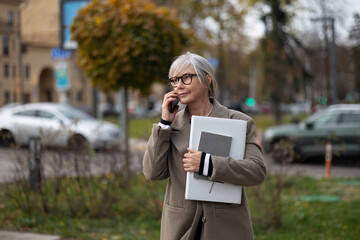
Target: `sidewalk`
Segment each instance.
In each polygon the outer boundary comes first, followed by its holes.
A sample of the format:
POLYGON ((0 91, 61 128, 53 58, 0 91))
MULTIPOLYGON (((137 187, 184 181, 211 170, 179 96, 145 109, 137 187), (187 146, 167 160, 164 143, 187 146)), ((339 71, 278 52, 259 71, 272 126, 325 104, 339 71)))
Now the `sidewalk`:
POLYGON ((28 233, 24 232, 24 233, 19 232, 5 231, 0 231, 0 239, 3 240, 61 240, 60 236, 42 234, 28 233))

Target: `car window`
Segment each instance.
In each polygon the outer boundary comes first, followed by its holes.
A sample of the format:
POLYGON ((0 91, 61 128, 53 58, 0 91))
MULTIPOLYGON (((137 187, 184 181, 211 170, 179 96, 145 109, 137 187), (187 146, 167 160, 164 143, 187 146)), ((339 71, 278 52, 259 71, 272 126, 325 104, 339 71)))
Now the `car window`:
POLYGON ((32 117, 36 117, 36 111, 34 110, 25 110, 23 111, 15 112, 14 115, 19 116, 25 116, 32 117))
POLYGON ((54 116, 52 113, 45 111, 38 111, 38 116, 41 118, 51 119, 55 117, 54 116))
POLYGON ((94 118, 89 115, 83 112, 82 111, 75 108, 69 107, 63 107, 59 109, 61 113, 65 115, 65 116, 71 120, 91 120, 94 118))
POLYGON ((342 115, 341 123, 356 123, 360 124, 360 113, 347 113, 342 115))
POLYGON ((314 122, 315 125, 319 126, 323 125, 332 124, 338 123, 340 115, 339 113, 327 113, 318 117, 314 122))

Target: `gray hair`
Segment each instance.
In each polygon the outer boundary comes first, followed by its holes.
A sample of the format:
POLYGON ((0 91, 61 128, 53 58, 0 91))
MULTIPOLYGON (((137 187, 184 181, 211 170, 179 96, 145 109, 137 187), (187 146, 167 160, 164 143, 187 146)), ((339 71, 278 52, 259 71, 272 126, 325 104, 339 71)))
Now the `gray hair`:
POLYGON ((209 87, 209 97, 214 99, 215 95, 215 91, 217 87, 217 84, 213 67, 211 65, 208 60, 201 56, 190 52, 181 55, 176 58, 173 62, 169 70, 169 79, 170 77, 174 77, 177 75, 184 69, 190 65, 192 65, 199 79, 202 86, 206 85, 208 81, 207 76, 210 75, 212 80, 211 79, 211 83, 209 87))

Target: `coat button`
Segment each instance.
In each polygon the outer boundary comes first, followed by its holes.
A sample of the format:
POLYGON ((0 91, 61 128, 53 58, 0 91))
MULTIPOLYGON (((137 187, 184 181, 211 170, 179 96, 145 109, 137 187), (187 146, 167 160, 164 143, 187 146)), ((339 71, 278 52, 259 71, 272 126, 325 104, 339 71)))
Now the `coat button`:
POLYGON ((204 215, 202 218, 202 222, 205 223, 206 221, 206 217, 204 215))

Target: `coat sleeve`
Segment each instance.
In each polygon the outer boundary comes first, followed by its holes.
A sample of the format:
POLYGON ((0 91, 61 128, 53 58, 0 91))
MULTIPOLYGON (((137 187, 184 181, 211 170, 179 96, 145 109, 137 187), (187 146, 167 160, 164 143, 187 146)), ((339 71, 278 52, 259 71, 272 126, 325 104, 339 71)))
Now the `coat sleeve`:
POLYGON ((245 151, 244 160, 235 159, 230 157, 226 157, 212 156, 213 168, 213 173, 209 180, 218 181, 230 183, 236 185, 247 186, 251 186, 259 184, 263 182, 266 176, 266 167, 263 153, 261 147, 257 144, 256 139, 254 135, 255 129, 255 122, 250 117, 247 121, 247 131, 245 151))
POLYGON ((146 150, 144 154, 143 163, 143 173, 147 180, 161 180, 165 179, 169 177, 168 160, 168 153, 170 145, 171 129, 161 129, 157 124, 153 124, 152 133, 147 144, 146 150))

